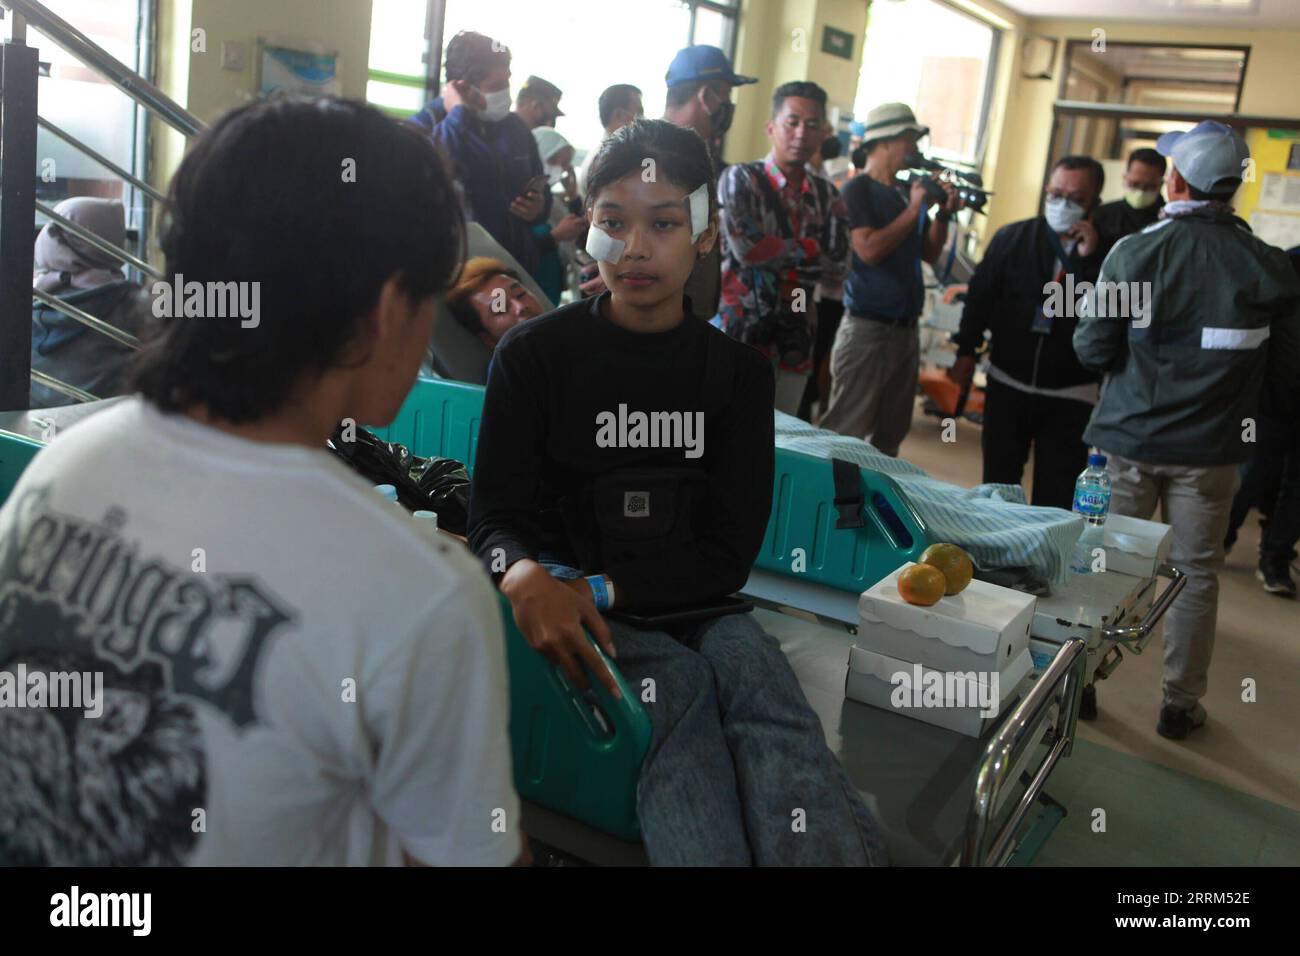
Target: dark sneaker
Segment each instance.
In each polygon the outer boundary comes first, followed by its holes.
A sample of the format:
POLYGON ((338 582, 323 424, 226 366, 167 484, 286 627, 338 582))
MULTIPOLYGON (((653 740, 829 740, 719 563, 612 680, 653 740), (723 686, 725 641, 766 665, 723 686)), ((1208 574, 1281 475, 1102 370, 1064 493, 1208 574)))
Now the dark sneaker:
POLYGON ((1097 719, 1097 706, 1096 689, 1095 685, 1085 685, 1082 692, 1079 714, 1079 719, 1087 721, 1092 721, 1097 719))
POLYGON ((1262 560, 1256 572, 1256 576, 1262 583, 1264 590, 1272 594, 1287 597, 1295 597, 1297 592, 1296 585, 1291 577, 1287 562, 1262 560))
POLYGON ((1206 711, 1198 704, 1194 709, 1188 710, 1167 705, 1162 707, 1156 731, 1162 736, 1174 740, 1183 740, 1194 730, 1204 726, 1206 719, 1206 711))

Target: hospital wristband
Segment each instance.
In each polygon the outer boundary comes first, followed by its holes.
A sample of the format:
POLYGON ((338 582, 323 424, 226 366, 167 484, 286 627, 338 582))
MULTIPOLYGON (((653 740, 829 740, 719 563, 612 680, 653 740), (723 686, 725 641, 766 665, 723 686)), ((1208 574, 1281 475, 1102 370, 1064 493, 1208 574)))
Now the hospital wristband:
POLYGON ((603 611, 609 609, 613 603, 613 590, 612 583, 608 582, 604 575, 591 575, 584 579, 591 589, 595 606, 598 610, 603 611))

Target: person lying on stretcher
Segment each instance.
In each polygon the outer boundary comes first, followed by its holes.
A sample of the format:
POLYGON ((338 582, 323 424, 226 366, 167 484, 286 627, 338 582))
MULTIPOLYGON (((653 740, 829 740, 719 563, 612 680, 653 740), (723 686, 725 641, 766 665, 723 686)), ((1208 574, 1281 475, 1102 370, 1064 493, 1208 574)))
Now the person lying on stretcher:
POLYGON ((662 121, 638 121, 606 140, 589 171, 587 209, 593 238, 587 242, 609 291, 514 327, 497 348, 487 387, 471 493, 470 542, 508 599, 523 636, 579 687, 587 688, 584 668, 618 691, 583 629, 587 628, 643 697, 654 731, 637 792, 638 815, 650 862, 657 865, 882 864, 885 859, 877 826, 825 743, 823 732, 776 640, 745 612, 659 625, 643 617, 714 607, 743 585, 760 545, 769 513, 773 471, 773 372, 762 355, 693 317, 682 290, 697 258, 707 254, 718 236, 711 167, 704 144, 694 132, 662 121), (641 627, 603 617, 601 612, 638 614, 641 627), (791 826, 802 808, 807 827, 791 826))

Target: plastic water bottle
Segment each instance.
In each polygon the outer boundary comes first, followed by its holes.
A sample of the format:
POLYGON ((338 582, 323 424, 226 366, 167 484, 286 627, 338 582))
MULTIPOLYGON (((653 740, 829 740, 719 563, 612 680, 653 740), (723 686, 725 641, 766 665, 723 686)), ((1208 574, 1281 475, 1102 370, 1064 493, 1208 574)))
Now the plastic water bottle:
POLYGON ((1072 555, 1071 570, 1077 573, 1092 573, 1093 550, 1104 547, 1104 525, 1108 514, 1111 495, 1111 482, 1106 469, 1107 458, 1098 452, 1088 456, 1088 465, 1077 479, 1072 510, 1085 519, 1085 526, 1072 555))
POLYGON ((412 517, 417 520, 426 523, 430 530, 436 531, 438 527, 438 516, 436 512, 425 510, 419 510, 412 513, 412 517))
POLYGON ((398 493, 396 487, 391 484, 380 484, 374 486, 374 490, 387 500, 396 503, 398 502, 398 493))

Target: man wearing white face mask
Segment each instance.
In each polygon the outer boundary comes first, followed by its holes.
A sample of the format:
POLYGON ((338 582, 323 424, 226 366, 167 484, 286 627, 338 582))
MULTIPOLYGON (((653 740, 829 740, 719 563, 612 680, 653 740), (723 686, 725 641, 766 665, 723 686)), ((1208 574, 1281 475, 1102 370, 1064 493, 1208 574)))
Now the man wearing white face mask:
POLYGON ((441 94, 410 119, 427 130, 454 166, 455 176, 462 187, 466 216, 482 225, 526 271, 535 276, 543 254, 555 248, 548 235, 541 243, 532 228, 537 222, 546 222, 551 206, 550 191, 546 188, 542 161, 528 125, 511 111, 510 78, 511 52, 498 42, 475 32, 461 32, 450 40, 443 60, 447 80, 441 94))
POLYGON ((1103 256, 1123 237, 1139 232, 1157 221, 1164 203, 1161 193, 1161 186, 1166 170, 1166 159, 1153 149, 1142 148, 1133 151, 1129 156, 1123 182, 1125 190, 1123 198, 1099 206, 1092 219, 1101 240, 1101 248, 1103 256))
POLYGON ((995 234, 970 283, 957 340, 959 357, 948 375, 967 388, 974 373, 975 355, 988 329, 992 338, 982 439, 984 483, 1020 484, 1032 444, 1034 454, 1032 504, 1069 509, 1072 505, 1075 480, 1086 465, 1088 450, 1082 436, 1098 394, 1099 375, 1081 366, 1071 341, 1077 321, 1073 300, 1071 290, 1083 282, 1095 283, 1103 260, 1097 231, 1087 217, 1095 208, 1105 179, 1101 165, 1090 157, 1070 156, 1057 161, 1046 190, 1045 216, 1006 225, 995 234))
POLYGON ((535 278, 549 299, 557 304, 565 287, 567 267, 573 253, 572 243, 586 232, 586 223, 577 184, 577 176, 572 165, 574 147, 559 133, 551 127, 539 127, 532 131, 543 162, 550 190, 559 184, 563 190, 563 204, 556 203, 549 219, 535 224, 533 230, 541 248, 541 258, 535 278))

